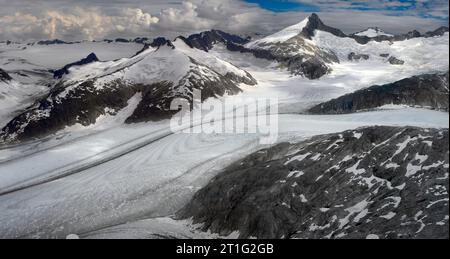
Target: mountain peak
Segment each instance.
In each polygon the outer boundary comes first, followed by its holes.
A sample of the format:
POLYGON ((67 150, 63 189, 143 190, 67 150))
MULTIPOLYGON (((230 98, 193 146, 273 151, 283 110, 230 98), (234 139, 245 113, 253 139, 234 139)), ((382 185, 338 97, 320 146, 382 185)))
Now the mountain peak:
POLYGON ((319 30, 331 33, 332 34, 339 37, 346 37, 347 35, 340 30, 329 26, 325 25, 316 13, 312 13, 307 19, 308 22, 302 31, 302 35, 307 38, 310 39, 314 36, 315 32, 315 30, 319 30))
POLYGON ((383 31, 381 28, 377 27, 370 27, 353 35, 364 37, 374 38, 375 37, 382 36, 393 37, 394 35, 389 34, 383 31))
POLYGON ((65 66, 61 69, 54 71, 54 78, 62 78, 65 74, 69 74, 69 69, 74 66, 79 66, 89 64, 94 62, 98 62, 99 60, 95 53, 90 53, 87 57, 82 59, 79 61, 69 64, 65 66))
POLYGON ((323 23, 318 15, 319 14, 313 13, 310 15, 309 15, 307 19, 313 21, 317 21, 319 23, 323 23))

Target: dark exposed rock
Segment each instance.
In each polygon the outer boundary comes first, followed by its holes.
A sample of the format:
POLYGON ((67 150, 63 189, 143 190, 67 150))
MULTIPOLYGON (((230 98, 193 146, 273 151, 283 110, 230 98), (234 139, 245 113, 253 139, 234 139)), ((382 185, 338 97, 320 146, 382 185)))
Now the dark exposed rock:
POLYGON ((0 81, 9 81, 13 79, 9 76, 9 74, 4 71, 5 70, 0 69, 0 81))
POLYGON ((100 61, 94 53, 91 53, 85 58, 79 61, 69 64, 65 66, 61 69, 54 71, 54 78, 62 78, 65 74, 69 74, 69 70, 71 67, 84 65, 95 62, 100 61))
POLYGON ((287 64, 288 69, 292 74, 297 75, 301 75, 306 77, 310 79, 318 79, 329 72, 329 67, 324 64, 323 62, 316 58, 310 58, 305 61, 304 62, 302 57, 288 59, 287 64))
POLYGON ((328 32, 338 37, 347 37, 347 35, 340 30, 326 25, 322 22, 317 14, 314 13, 310 15, 310 16, 307 24, 303 29, 301 34, 305 37, 309 39, 311 39, 314 35, 316 30, 320 30, 323 31, 328 32))
POLYGON ((439 28, 433 31, 432 31, 425 33, 425 37, 429 37, 442 36, 446 33, 449 32, 449 28, 444 26, 443 26, 439 28))
POLYGON ((390 54, 386 53, 382 53, 384 54, 380 54, 380 57, 382 57, 386 58, 390 56, 390 54))
POLYGON ((58 39, 53 39, 55 40, 46 40, 38 41, 37 44, 40 45, 52 45, 67 44, 71 44, 70 42, 66 42, 58 39))
POLYGON ((404 65, 405 61, 399 59, 395 57, 391 56, 388 60, 389 63, 393 65, 404 65))
POLYGON ((159 38, 155 38, 152 42, 151 44, 150 42, 150 46, 155 48, 170 44, 171 44, 170 40, 167 39, 163 37, 157 37, 159 38))
POLYGON ((146 43, 142 49, 135 54, 135 56, 140 54, 151 47, 156 48, 158 48, 164 46, 168 46, 172 48, 172 49, 175 48, 171 41, 163 37, 160 37, 156 38, 149 44, 146 43))
POLYGON ((139 38, 136 38, 132 41, 135 43, 141 44, 145 44, 150 41, 149 40, 147 37, 137 37, 139 38))
POLYGON ((226 45, 230 44, 231 45, 242 45, 247 43, 251 40, 248 38, 243 38, 239 36, 230 34, 219 30, 210 30, 212 31, 207 31, 197 34, 190 35, 188 38, 180 37, 186 44, 194 48, 200 49, 205 51, 209 51, 215 45, 213 44, 222 43, 226 45))
POLYGON ((371 109, 390 104, 429 107, 440 110, 448 111, 449 107, 449 72, 445 74, 427 74, 404 79, 390 84, 369 87, 324 103, 311 108, 309 112, 316 114, 333 114, 357 112, 357 111, 371 109))
POLYGON ((213 179, 208 185, 197 192, 187 206, 178 213, 178 218, 192 218, 194 223, 202 224, 202 230, 226 236, 236 231, 240 233, 240 238, 310 238, 317 239, 328 238, 337 239, 341 238, 356 239, 374 237, 390 239, 413 238, 449 238, 448 200, 449 180, 449 139, 448 130, 384 127, 371 127, 342 133, 320 136, 295 144, 284 143, 271 148, 259 151, 230 166, 213 179))
POLYGON ((418 31, 416 29, 405 34, 396 35, 393 40, 396 41, 400 41, 407 40, 409 39, 422 37, 421 33, 418 31))
POLYGON ((370 58, 369 55, 365 54, 357 54, 353 52, 352 52, 348 55, 348 59, 351 61, 368 60, 370 58))
POLYGON ((124 43, 129 43, 130 41, 130 40, 122 38, 119 38, 115 39, 115 42, 124 43))

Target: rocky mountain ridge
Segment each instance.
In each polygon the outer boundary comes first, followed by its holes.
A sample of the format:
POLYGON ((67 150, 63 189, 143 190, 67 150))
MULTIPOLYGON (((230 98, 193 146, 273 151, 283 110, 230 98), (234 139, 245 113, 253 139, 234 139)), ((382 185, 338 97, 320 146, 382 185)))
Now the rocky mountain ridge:
POLYGON ((197 193, 187 206, 179 212, 179 218, 192 218, 195 224, 202 224, 202 230, 226 236, 232 233, 239 233, 239 238, 248 238, 353 239, 377 238, 388 239, 440 238, 445 239, 449 237, 448 199, 449 181, 449 140, 448 129, 425 129, 409 127, 370 127, 334 134, 319 136, 294 144, 284 143, 268 149, 261 150, 228 167, 197 193))

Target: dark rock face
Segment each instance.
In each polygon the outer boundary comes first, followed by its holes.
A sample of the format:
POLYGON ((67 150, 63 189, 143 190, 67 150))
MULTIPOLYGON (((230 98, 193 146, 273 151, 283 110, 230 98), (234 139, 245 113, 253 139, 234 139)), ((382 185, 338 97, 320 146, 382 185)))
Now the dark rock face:
POLYGON ((134 39, 133 42, 136 43, 141 44, 145 44, 150 41, 149 40, 147 37, 138 37, 134 39))
POLYGON ((388 239, 415 238, 449 238, 448 198, 449 182, 449 139, 448 130, 383 127, 372 127, 335 134, 320 136, 295 144, 282 144, 255 153, 227 168, 196 194, 188 205, 178 213, 179 218, 193 218, 194 223, 204 224, 202 229, 226 236, 235 231, 239 231, 241 238, 307 238, 320 239, 324 238, 339 239, 384 238, 388 239))
POLYGON ((380 57, 382 57, 386 58, 390 56, 390 54, 386 53, 382 53, 384 54, 380 54, 380 57))
POLYGON ((171 41, 163 37, 159 37, 157 38, 156 38, 149 44, 146 43, 142 49, 135 54, 135 56, 140 54, 145 51, 151 47, 155 48, 159 48, 163 46, 168 46, 172 48, 173 50, 174 46, 171 41))
POLYGON ((332 34, 339 37, 347 37, 347 35, 340 30, 326 25, 322 22, 317 14, 313 13, 309 18, 309 20, 307 24, 303 29, 302 31, 302 35, 309 39, 310 39, 314 36, 315 30, 319 30, 331 33, 332 34))
POLYGON ((54 71, 54 78, 62 78, 65 74, 69 74, 69 69, 72 67, 76 66, 80 66, 95 62, 100 61, 94 53, 91 53, 85 58, 79 61, 69 64, 65 66, 61 69, 54 71))
POLYGON ((155 48, 163 46, 169 44, 171 44, 170 40, 167 39, 163 37, 157 37, 159 38, 155 38, 150 45, 150 46, 155 48))
POLYGON ((115 39, 115 42, 122 43, 129 43, 130 41, 130 40, 122 38, 119 38, 115 39))
POLYGON ((65 44, 69 44, 71 43, 67 42, 57 39, 53 39, 55 40, 45 40, 37 42, 38 45, 52 45, 65 44))
POLYGON ((0 69, 0 81, 9 81, 13 79, 9 76, 9 74, 4 71, 5 70, 0 69))
POLYGON ((429 37, 442 36, 446 33, 449 32, 449 28, 444 26, 443 26, 439 28, 433 31, 432 31, 425 33, 425 37, 429 37))
POLYGON ((350 61, 354 61, 367 60, 371 57, 370 56, 366 54, 356 54, 355 52, 351 52, 348 56, 348 58, 350 61))
POLYGON ((210 30, 212 31, 207 31, 197 34, 190 35, 188 38, 180 37, 188 45, 194 48, 200 49, 205 51, 209 51, 215 45, 213 44, 222 43, 226 45, 230 45, 233 46, 238 45, 242 45, 247 43, 251 40, 248 38, 243 38, 239 36, 226 33, 222 31, 218 30, 210 30))
POLYGON ((0 139, 6 141, 12 138, 21 141, 39 138, 63 129, 68 126, 78 123, 85 126, 95 123, 98 116, 108 114, 113 115, 126 106, 128 101, 139 89, 136 87, 125 87, 118 82, 114 82, 100 91, 95 88, 93 81, 87 81, 72 90, 63 98, 58 97, 64 90, 63 86, 57 86, 46 98, 39 101, 34 107, 18 116, 6 125, 0 133, 0 139))
POLYGON ((449 72, 445 74, 429 74, 411 77, 389 84, 378 86, 373 86, 369 88, 360 90, 355 92, 318 105, 308 111, 315 114, 334 114, 358 112, 356 111, 371 109, 390 104, 429 107, 435 109, 449 111, 449 72))
POLYGON ((396 35, 393 40, 396 41, 401 41, 410 39, 415 38, 422 37, 421 33, 418 31, 416 29, 405 34, 396 35))
POLYGON ((388 60, 389 63, 393 65, 404 65, 405 61, 399 59, 395 57, 391 56, 388 60))
POLYGON ((310 79, 318 79, 323 76, 327 74, 329 71, 329 67, 325 65, 322 61, 316 58, 311 58, 305 61, 304 62, 302 57, 297 57, 299 58, 293 58, 287 61, 287 65, 288 69, 292 74, 297 75, 301 75, 306 77, 310 79))

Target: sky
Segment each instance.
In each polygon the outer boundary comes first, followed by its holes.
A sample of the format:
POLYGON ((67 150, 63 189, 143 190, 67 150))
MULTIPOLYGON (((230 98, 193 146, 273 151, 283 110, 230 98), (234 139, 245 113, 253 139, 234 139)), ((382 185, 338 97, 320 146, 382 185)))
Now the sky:
POLYGON ((448 19, 449 8, 447 0, 383 0, 320 0, 316 1, 310 0, 38 0, 0 0, 0 40, 29 41, 47 39, 59 39, 69 41, 145 37, 150 38, 160 36, 171 38, 211 29, 220 29, 232 33, 252 36, 269 34, 299 22, 315 11, 327 25, 338 28, 347 33, 357 32, 369 27, 377 26, 390 33, 403 33, 415 29, 423 32, 436 29, 440 26, 448 26, 448 19))

